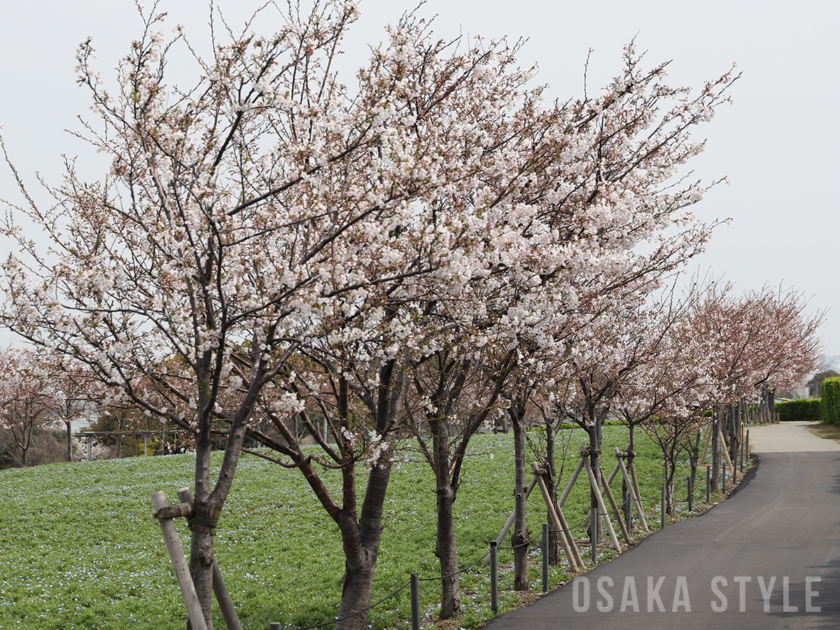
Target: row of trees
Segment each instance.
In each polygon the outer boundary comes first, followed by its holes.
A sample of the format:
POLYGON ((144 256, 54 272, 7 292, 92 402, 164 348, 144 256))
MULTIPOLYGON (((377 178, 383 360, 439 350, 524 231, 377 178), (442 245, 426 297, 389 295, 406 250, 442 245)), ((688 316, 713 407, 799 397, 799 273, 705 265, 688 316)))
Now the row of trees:
MULTIPOLYGON (((434 472, 438 507, 437 548, 442 576, 455 572, 458 563, 453 513, 470 438, 507 416, 515 429, 518 495, 524 496, 524 429, 527 411, 539 407, 553 430, 569 417, 589 431, 596 471, 601 422, 609 413, 658 427, 665 439, 680 441, 675 427, 699 422, 693 410, 720 396, 753 395, 800 377, 815 362, 814 320, 804 320, 800 295, 765 291, 736 300, 722 283, 707 283, 676 300, 662 286, 703 248, 716 224, 703 224, 689 211, 708 188, 678 172, 704 146, 689 137, 693 128, 711 118, 737 76, 729 72, 694 91, 665 83, 666 64, 646 67, 632 45, 626 49, 621 70, 598 96, 547 104, 531 70, 516 66, 517 45, 483 40, 439 41, 425 21, 411 14, 395 25, 348 88, 332 70, 343 36, 358 14, 353 3, 329 0, 306 15, 297 11, 270 37, 246 30, 214 43, 211 57, 199 57, 180 28, 169 41, 160 31, 163 14, 143 14, 144 31, 119 66, 116 84, 103 83, 93 67, 90 41, 79 47, 79 82, 90 90, 97 119, 85 125, 85 139, 112 160, 109 172, 99 182, 82 181, 71 162, 62 185, 46 189, 54 203, 43 207, 14 170, 25 202, 11 208, 3 232, 20 246, 3 264, 3 323, 39 350, 59 357, 67 369, 85 371, 105 406, 130 406, 193 433, 196 458, 190 568, 209 628, 214 531, 244 449, 299 472, 341 531, 346 566, 340 618, 369 605, 389 478, 400 448, 415 444, 434 472), (169 68, 191 57, 198 75, 189 89, 167 84, 169 68), (214 438, 224 438, 224 458, 216 478, 209 473, 214 438), (330 468, 342 471, 341 492, 331 493, 321 474, 330 468), (37 242, 27 238, 21 220, 44 230, 37 242), (300 446, 304 433, 321 447, 318 455, 300 446), (270 450, 245 448, 246 437, 270 450), (760 318, 774 312, 776 327, 760 318)), ((456 576, 442 580, 442 618, 457 615, 461 607, 456 576)), ((364 613, 338 623, 340 628, 364 628, 364 613)), ((523 499, 514 537, 525 538, 523 499)))

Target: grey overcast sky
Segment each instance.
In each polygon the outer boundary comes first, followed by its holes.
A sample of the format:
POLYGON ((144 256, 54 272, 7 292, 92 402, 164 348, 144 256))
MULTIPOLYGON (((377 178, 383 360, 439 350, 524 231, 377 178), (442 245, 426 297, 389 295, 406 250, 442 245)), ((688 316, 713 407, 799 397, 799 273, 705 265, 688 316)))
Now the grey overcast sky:
MULTIPOLYGON (((731 182, 712 191, 695 210, 704 219, 732 217, 731 224, 719 228, 698 266, 735 282, 738 292, 782 283, 812 297, 811 309, 831 309, 821 331, 827 355, 840 354, 840 288, 832 273, 840 230, 837 183, 840 160, 840 71, 840 1, 718 0, 602 0, 567 2, 528 0, 430 0, 418 10, 421 16, 435 17, 434 32, 447 39, 461 34, 528 39, 520 57, 523 65, 539 64, 538 82, 550 86, 549 96, 564 100, 582 95, 584 62, 591 47, 588 83, 591 94, 619 71, 622 46, 633 37, 650 64, 672 59, 669 74, 672 83, 695 86, 726 71, 735 61, 743 76, 732 89, 733 104, 722 108, 714 120, 698 132, 709 141, 705 152, 692 164, 697 175, 707 181, 726 176, 731 182)), ((139 36, 141 24, 132 0, 42 0, 14 3, 7 0, 0 11, 0 123, 7 147, 22 174, 32 183, 37 170, 54 183, 61 175, 61 155, 78 156, 82 172, 96 178, 104 160, 63 130, 80 128, 75 116, 88 112, 87 94, 74 83, 75 48, 90 35, 98 51, 97 67, 107 82, 132 39, 139 36)), ((348 71, 364 62, 367 46, 383 40, 385 26, 416 6, 415 2, 360 0, 361 19, 350 31, 341 70, 348 71)), ((170 13, 165 30, 183 23, 196 40, 206 39, 208 3, 197 0, 167 0, 160 6, 170 13)), ((256 3, 252 0, 215 0, 236 26, 256 3)), ((7 169, 0 169, 0 197, 17 198, 7 169)), ((271 16, 256 27, 263 32, 273 28, 271 16)))

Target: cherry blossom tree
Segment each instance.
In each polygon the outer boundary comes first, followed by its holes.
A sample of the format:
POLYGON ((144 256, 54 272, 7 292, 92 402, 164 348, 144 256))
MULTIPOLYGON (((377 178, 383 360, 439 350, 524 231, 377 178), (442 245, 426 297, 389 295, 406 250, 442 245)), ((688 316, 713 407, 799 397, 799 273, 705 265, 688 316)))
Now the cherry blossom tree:
MULTIPOLYGON (((353 4, 328 1, 308 16, 290 15, 285 29, 270 37, 255 36, 248 27, 228 43, 214 42, 212 58, 194 58, 200 74, 196 87, 184 90, 166 83, 168 64, 178 46, 195 51, 180 28, 169 42, 158 30, 164 17, 155 12, 144 15, 144 32, 120 65, 116 89, 108 89, 92 67, 93 45, 87 41, 79 51, 79 82, 90 89, 99 121, 87 125, 83 136, 113 160, 108 175, 97 183, 82 182, 71 161, 63 186, 48 189, 56 204, 46 209, 36 202, 15 170, 26 203, 14 207, 4 233, 18 239, 21 252, 4 263, 4 324, 34 344, 52 349, 81 364, 110 389, 103 405, 131 403, 195 434, 196 465, 190 568, 209 625, 212 553, 216 522, 229 492, 246 432, 262 437, 250 424, 256 407, 268 400, 275 421, 305 412, 306 403, 295 367, 312 360, 326 371, 318 378, 332 385, 337 416, 333 426, 342 446, 334 455, 344 474, 343 505, 330 500, 291 440, 285 446, 262 436, 292 459, 341 527, 347 559, 341 614, 355 613, 369 603, 393 445, 401 346, 412 345, 411 308, 394 312, 389 303, 407 303, 430 286, 446 286, 451 295, 473 271, 469 249, 487 225, 435 203, 438 195, 472 188, 484 177, 507 178, 506 143, 494 146, 488 133, 519 104, 517 89, 532 73, 512 68, 513 56, 505 45, 477 41, 459 50, 430 37, 425 24, 410 17, 391 30, 388 43, 373 52, 352 93, 330 71, 343 34, 357 14, 353 4), (357 511, 355 471, 359 427, 350 423, 349 391, 369 408, 376 443, 362 507, 357 511), (226 448, 218 478, 210 479, 211 438, 218 420, 225 422, 226 448), (53 248, 45 253, 21 234, 15 215, 40 225, 53 248), (366 343, 377 348, 375 355, 361 355, 366 343)), ((343 628, 365 625, 364 614, 342 623, 343 628)))
POLYGON ((8 348, 0 352, 0 432, 10 440, 15 450, 15 461, 22 467, 29 465, 28 456, 33 443, 33 437, 37 431, 48 427, 54 421, 52 416, 54 403, 49 375, 43 371, 28 351, 17 348, 8 348))
MULTIPOLYGON (((397 439, 420 413, 436 434, 427 452, 445 497, 440 507, 438 541, 445 541, 441 572, 458 565, 450 515, 467 441, 493 407, 518 408, 541 379, 575 353, 598 355, 585 328, 596 318, 603 330, 628 310, 622 301, 702 249, 710 231, 687 210, 702 197, 705 187, 674 175, 701 148, 689 131, 710 119, 735 77, 729 73, 693 92, 665 84, 665 64, 645 70, 631 45, 622 71, 600 96, 563 105, 543 106, 540 90, 526 87, 533 73, 516 67, 517 47, 501 42, 435 40, 427 23, 410 15, 394 27, 349 89, 331 71, 344 34, 358 13, 354 5, 336 0, 317 5, 309 16, 292 11, 280 32, 263 38, 249 24, 202 59, 181 28, 167 41, 155 4, 110 88, 92 68, 93 46, 88 40, 79 50, 79 82, 90 90, 97 119, 80 134, 112 161, 104 179, 86 183, 70 161, 63 185, 49 189, 54 205, 39 205, 15 170, 25 202, 13 207, 3 233, 18 240, 21 252, 4 262, 2 322, 37 347, 49 348, 81 366, 108 389, 104 405, 131 404, 194 435, 196 459, 190 569, 209 626, 214 531, 232 483, 246 435, 277 451, 276 463, 298 469, 341 531, 346 560, 341 628, 364 627, 380 541, 383 508, 397 439), (169 62, 178 61, 176 50, 191 56, 199 78, 188 90, 168 83, 169 62), (22 216, 41 227, 52 248, 45 252, 25 237, 14 216, 22 216), (226 442, 220 474, 210 479, 211 437, 221 434, 226 442), (319 476, 319 467, 342 470, 341 498, 334 497, 319 476), (300 426, 317 440, 324 454, 315 458, 300 448, 300 426), (466 427, 450 450, 448 430, 460 421, 466 427), (360 507, 357 463, 368 473, 360 507), (316 429, 315 417, 326 420, 333 444, 316 429), (475 399, 458 402, 468 381, 475 399)), ((457 612, 457 581, 444 582, 446 611, 457 612)))

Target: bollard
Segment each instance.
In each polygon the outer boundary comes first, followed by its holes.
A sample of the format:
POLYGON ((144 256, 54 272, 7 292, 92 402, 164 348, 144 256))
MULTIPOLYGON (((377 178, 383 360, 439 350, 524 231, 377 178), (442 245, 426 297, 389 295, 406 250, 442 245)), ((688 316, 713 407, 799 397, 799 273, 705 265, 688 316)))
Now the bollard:
POLYGON ((749 443, 749 437, 750 431, 748 430, 747 429, 746 433, 745 448, 746 456, 748 459, 750 454, 749 443))
POLYGON ((687 477, 688 493, 688 506, 689 512, 693 511, 693 480, 692 476, 687 477))
POLYGON ((277 622, 270 622, 270 629, 268 630, 282 630, 282 626, 281 623, 277 622))
POLYGON ((666 490, 665 486, 662 486, 661 491, 661 528, 664 529, 666 525, 666 490))
POLYGON ((87 461, 90 462, 92 461, 92 439, 88 437, 87 444, 87 461))
POLYGON ((545 522, 542 526, 542 572, 543 592, 548 592, 549 582, 549 525, 545 522))
POLYGON ((710 503, 710 496, 711 474, 711 470, 710 466, 706 466, 706 503, 710 503))
POLYGON ((420 615, 419 592, 419 579, 417 573, 411 573, 410 580, 411 617, 412 630, 419 630, 420 626, 420 615))
POLYGON ((725 461, 721 461, 722 467, 722 490, 724 497, 726 493, 726 465, 725 461))
POLYGON ((737 449, 735 455, 733 463, 733 488, 737 481, 737 472, 739 469, 739 461, 740 449, 737 449))
POLYGON ((147 456, 147 442, 148 438, 145 434, 144 437, 144 457, 147 456))
POLYGON ((497 543, 493 540, 490 544, 491 586, 491 608, 494 615, 498 615, 498 575, 497 552, 497 543))

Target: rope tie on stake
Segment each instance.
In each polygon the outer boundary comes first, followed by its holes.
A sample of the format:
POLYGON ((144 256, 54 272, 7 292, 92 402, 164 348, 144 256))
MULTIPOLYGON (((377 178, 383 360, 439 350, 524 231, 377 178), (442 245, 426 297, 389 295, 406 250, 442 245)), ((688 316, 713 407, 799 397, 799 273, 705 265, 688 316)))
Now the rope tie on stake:
POLYGON ((189 527, 192 531, 195 531, 209 535, 214 536, 216 532, 216 526, 221 514, 222 506, 217 504, 202 501, 194 500, 191 511, 187 516, 189 527))
POLYGON ((191 506, 186 503, 180 503, 178 504, 170 504, 163 507, 155 513, 156 519, 169 519, 181 517, 188 517, 191 513, 191 506))

